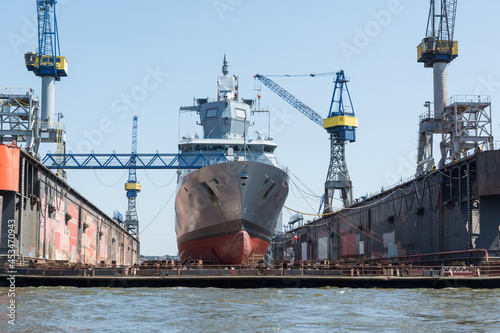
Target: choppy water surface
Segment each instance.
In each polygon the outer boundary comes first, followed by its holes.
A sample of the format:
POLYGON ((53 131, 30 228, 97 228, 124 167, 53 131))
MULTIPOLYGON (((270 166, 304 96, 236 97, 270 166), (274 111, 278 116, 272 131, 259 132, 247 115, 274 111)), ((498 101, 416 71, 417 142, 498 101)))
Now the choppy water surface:
POLYGON ((17 318, 15 327, 8 325, 6 316, 8 303, 7 288, 0 288, 0 331, 35 332, 135 332, 139 331, 168 332, 223 332, 227 331, 244 332, 347 332, 351 331, 372 332, 408 332, 417 331, 440 332, 500 332, 500 290, 444 289, 350 289, 346 288, 298 289, 256 289, 250 290, 202 288, 133 288, 129 289, 95 288, 42 287, 38 288, 18 288, 15 295, 17 318))

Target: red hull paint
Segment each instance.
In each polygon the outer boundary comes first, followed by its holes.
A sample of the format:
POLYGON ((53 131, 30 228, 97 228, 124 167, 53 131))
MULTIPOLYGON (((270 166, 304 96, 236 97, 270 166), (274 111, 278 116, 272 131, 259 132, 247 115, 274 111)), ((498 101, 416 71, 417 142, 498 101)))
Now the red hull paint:
POLYGON ((269 243, 256 237, 252 237, 245 231, 240 231, 235 234, 231 234, 192 241, 179 244, 180 260, 199 259, 209 263, 215 261, 221 264, 231 264, 236 265, 244 263, 248 260, 251 255, 264 255, 269 247, 269 243))
POLYGON ((19 180, 20 172, 19 168, 20 162, 20 149, 16 146, 1 144, 0 147, 0 190, 11 191, 19 191, 19 180))

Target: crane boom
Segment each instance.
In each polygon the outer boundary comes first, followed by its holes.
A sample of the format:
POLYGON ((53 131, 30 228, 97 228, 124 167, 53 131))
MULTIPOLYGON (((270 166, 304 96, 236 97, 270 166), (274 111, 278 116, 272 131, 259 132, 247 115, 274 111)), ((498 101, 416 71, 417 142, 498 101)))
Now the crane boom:
POLYGON ((270 79, 264 75, 256 74, 254 77, 258 79, 266 86, 303 114, 311 120, 319 125, 323 128, 323 118, 316 112, 295 97, 286 90, 270 79))
POLYGON ((454 33, 455 23, 457 4, 457 0, 452 0, 447 2, 447 14, 449 18, 449 27, 450 35, 448 41, 452 41, 454 37, 454 33))
POLYGON ((457 0, 440 0, 441 4, 441 13, 437 15, 435 13, 435 0, 431 0, 431 2, 426 32, 426 36, 430 36, 437 37, 438 40, 453 41, 454 30, 457 4, 457 0))

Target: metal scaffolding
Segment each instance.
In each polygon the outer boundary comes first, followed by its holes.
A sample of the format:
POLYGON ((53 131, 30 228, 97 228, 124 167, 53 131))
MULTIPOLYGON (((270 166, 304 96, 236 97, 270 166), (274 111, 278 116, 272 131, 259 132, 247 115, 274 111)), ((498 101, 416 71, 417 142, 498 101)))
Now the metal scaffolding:
POLYGON ((441 153, 442 157, 440 162, 440 166, 483 150, 489 150, 493 149, 493 142, 491 116, 491 101, 490 96, 454 96, 450 98, 444 109, 442 124, 442 132, 441 153))
POLYGON ((0 141, 3 142, 8 140, 26 143, 26 151, 34 157, 38 157, 38 152, 40 140, 38 121, 39 115, 39 102, 38 97, 33 94, 33 90, 29 88, 0 88, 0 141))

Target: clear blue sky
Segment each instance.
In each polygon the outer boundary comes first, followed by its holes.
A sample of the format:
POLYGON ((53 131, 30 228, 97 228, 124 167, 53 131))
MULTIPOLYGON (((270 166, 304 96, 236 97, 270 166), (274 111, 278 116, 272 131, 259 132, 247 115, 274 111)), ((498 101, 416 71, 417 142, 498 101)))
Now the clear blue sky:
MULTIPOLYGON (((131 127, 133 114, 139 115, 139 152, 176 152, 179 135, 202 133, 194 117, 184 116, 179 120, 178 107, 192 104, 193 97, 213 97, 224 53, 228 55, 230 72, 240 76, 240 97, 254 98, 256 94, 253 74, 297 74, 331 72, 343 69, 351 79, 349 86, 359 124, 356 142, 347 146, 347 160, 356 198, 414 174, 419 114, 424 113, 423 102, 432 99, 432 71, 416 62, 416 48, 425 34, 429 1, 391 0, 326 1, 200 0, 196 1, 60 0, 57 7, 61 52, 69 60, 69 76, 56 84, 56 113, 64 112, 68 147, 74 151, 129 152, 131 147, 131 127)), ((500 46, 498 42, 500 2, 492 0, 458 2, 455 39, 459 41, 459 56, 449 67, 449 95, 487 94, 492 96, 494 135, 499 131, 495 107, 500 101, 500 46)), ((272 110, 272 136, 279 145, 276 154, 280 163, 286 166, 316 194, 322 194, 329 160, 328 133, 295 110, 263 86, 261 102, 272 110)), ((137 200, 141 234, 141 254, 176 254, 173 199, 160 211, 176 189, 176 171, 138 171, 143 190, 137 200), (158 217, 144 230, 158 213, 158 217)), ((32 87, 39 93, 41 81, 25 68, 23 54, 36 48, 35 0, 2 1, 0 87, 32 87)), ((68 173, 69 183, 111 216, 115 208, 125 213, 127 204, 123 185, 128 173, 121 171, 72 171, 68 173)), ((319 113, 326 117, 333 88, 332 77, 320 78, 280 78, 276 81, 319 113)), ((289 207, 306 212, 317 210, 318 204, 311 199, 308 204, 295 187, 287 202, 289 207)), ((42 147, 42 154, 56 147, 47 145, 42 147)), ((285 223, 291 214, 284 212, 285 223)))

